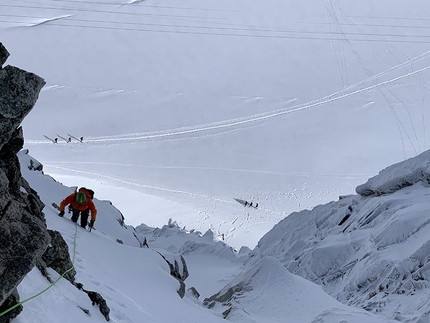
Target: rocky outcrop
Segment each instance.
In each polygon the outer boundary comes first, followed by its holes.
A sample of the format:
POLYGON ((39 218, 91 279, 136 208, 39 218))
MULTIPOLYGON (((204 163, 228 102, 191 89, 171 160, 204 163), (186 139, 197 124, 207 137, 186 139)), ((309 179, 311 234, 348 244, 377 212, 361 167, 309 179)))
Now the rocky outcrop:
POLYGON ((0 317, 0 323, 8 323, 14 318, 19 315, 19 314, 22 310, 22 305, 18 305, 20 298, 17 290, 15 289, 3 303, 0 307, 0 313, 2 313, 8 311, 6 314, 0 317))
POLYGON ((60 275, 64 275, 63 277, 73 284, 75 281, 76 271, 72 262, 70 258, 69 249, 67 244, 64 240, 61 234, 57 231, 52 230, 48 230, 49 234, 51 238, 51 242, 49 246, 38 263, 37 266, 49 281, 52 282, 52 281, 46 271, 46 267, 49 267, 53 269, 60 275))
POLYGON ((106 321, 110 321, 109 315, 110 311, 110 309, 107 304, 107 303, 103 297, 98 293, 93 291, 88 291, 84 289, 82 290, 87 294, 91 301, 93 306, 97 305, 102 315, 105 317, 106 321))
POLYGON ((179 290, 177 291, 180 297, 183 298, 185 294, 186 290, 185 291, 186 286, 184 282, 189 275, 188 269, 185 260, 182 255, 174 255, 166 253, 162 254, 158 252, 162 258, 166 261, 170 269, 170 274, 178 280, 180 284, 179 290))
MULTIPOLYGON (((37 100, 39 92, 45 83, 43 79, 36 75, 11 66, 2 67, 9 54, 0 42, 0 184, 0 306, 11 306, 18 301, 19 297, 15 289, 25 276, 36 264, 46 249, 50 240, 42 210, 44 206, 36 192, 30 188, 27 182, 22 178, 18 159, 16 155, 23 146, 24 140, 20 124, 33 107, 37 100)), ((18 313, 14 310, 1 317, 1 321, 8 322, 18 313)))
POLYGON ((5 47, 4 47, 2 43, 0 43, 0 69, 2 69, 2 66, 6 61, 10 54, 9 53, 5 47))

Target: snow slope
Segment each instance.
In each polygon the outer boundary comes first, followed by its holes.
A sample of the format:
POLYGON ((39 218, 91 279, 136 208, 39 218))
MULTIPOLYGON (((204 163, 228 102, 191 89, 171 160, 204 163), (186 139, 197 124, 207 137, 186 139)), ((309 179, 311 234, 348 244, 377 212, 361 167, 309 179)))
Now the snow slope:
POLYGON ((430 54, 428 37, 430 6, 428 1, 373 0, 353 1, 332 0, 299 2, 248 0, 194 1, 151 0, 143 1, 105 0, 3 0, 0 4, 0 38, 11 54, 7 63, 38 74, 47 81, 37 105, 24 122, 25 145, 33 156, 43 162, 47 172, 68 186, 87 186, 96 188, 99 198, 113 201, 133 225, 163 226, 171 218, 184 227, 204 232, 210 228, 238 250, 243 244, 253 248, 263 235, 288 214, 336 199, 339 195, 353 193, 355 188, 384 167, 429 149, 429 114, 428 103, 430 54), (260 203, 259 210, 244 208, 234 198, 260 203), (84 139, 82 143, 75 139, 68 143, 69 134, 84 139), (43 136, 60 140, 56 145, 43 136))
MULTIPOLYGON (((232 248, 215 239, 213 233, 188 232, 171 223, 161 228, 151 228, 143 224, 135 229, 130 226, 119 224, 118 210, 107 201, 93 200, 101 212, 91 233, 70 222, 68 213, 62 218, 57 216, 58 211, 50 206, 61 194, 72 190, 40 171, 29 169, 31 159, 37 168, 39 162, 22 150, 19 154, 23 176, 37 192, 46 205, 44 209, 48 228, 58 230, 67 242, 77 273, 76 282, 82 283, 85 289, 101 293, 110 308, 110 322, 152 322, 156 323, 169 322, 225 322, 223 311, 232 307, 227 318, 233 322, 251 322, 256 323, 279 322, 335 322, 364 323, 395 322, 384 317, 341 304, 326 294, 321 287, 287 271, 277 259, 269 257, 263 259, 256 265, 249 265, 249 249, 243 247, 240 252, 233 252, 232 248), (201 295, 197 298, 188 290, 182 299, 178 296, 179 282, 169 274, 169 268, 159 253, 171 258, 181 253, 186 260, 190 276, 185 281, 187 289, 194 286, 201 295), (223 306, 217 305, 210 309, 204 306, 204 299, 238 285, 242 286, 243 295, 232 299, 223 306), (147 237, 150 248, 140 248, 130 236, 131 231, 147 237), (118 238, 124 239, 123 243, 116 242, 118 238)), ((38 322, 107 322, 85 294, 79 291, 63 278, 58 283, 34 299, 25 302, 23 311, 13 322, 19 323, 38 322)), ((22 300, 26 300, 46 288, 49 284, 36 267, 25 278, 18 288, 22 300)), ((50 277, 57 278, 58 274, 49 269, 50 277)))

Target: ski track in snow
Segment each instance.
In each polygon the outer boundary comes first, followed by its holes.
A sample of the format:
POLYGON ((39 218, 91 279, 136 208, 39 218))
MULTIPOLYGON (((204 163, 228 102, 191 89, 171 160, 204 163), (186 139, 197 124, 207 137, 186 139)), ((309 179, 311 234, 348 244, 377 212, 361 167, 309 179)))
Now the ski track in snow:
MULTIPOLYGON (((200 125, 178 128, 156 132, 142 133, 96 137, 89 137, 85 138, 85 142, 90 143, 133 142, 153 139, 175 137, 214 130, 221 130, 253 123, 270 119, 305 110, 333 102, 359 94, 370 91, 420 73, 430 69, 430 66, 419 69, 364 88, 351 91, 360 85, 371 81, 381 77, 392 71, 402 68, 407 65, 423 60, 429 56, 430 51, 427 52, 375 75, 367 78, 355 84, 333 93, 327 96, 302 104, 290 107, 253 115, 200 125)), ((27 140, 26 144, 50 144, 44 141, 27 140)))
POLYGON ((119 7, 130 5, 140 4, 141 3, 146 1, 144 0, 131 0, 126 3, 120 5, 119 7))
POLYGON ((44 86, 41 90, 41 92, 47 91, 51 91, 61 89, 67 88, 67 87, 63 85, 53 84, 54 85, 44 86))
POLYGON ((38 26, 54 21, 71 17, 75 16, 73 15, 61 15, 63 16, 58 16, 51 18, 41 18, 37 20, 34 22, 30 23, 25 26, 29 27, 34 27, 38 26))
MULTIPOLYGON (((212 167, 190 166, 156 166, 128 164, 118 163, 96 162, 86 162, 64 161, 55 161, 56 165, 61 164, 91 165, 104 165, 108 166, 129 167, 135 168, 158 169, 175 169, 182 170, 186 169, 199 170, 209 170, 227 172, 240 172, 256 174, 261 174, 279 176, 279 175, 284 176, 309 177, 346 178, 367 179, 373 175, 371 174, 348 174, 316 173, 294 172, 280 172, 245 169, 223 168, 212 167)), ((53 161, 46 161, 45 164, 54 167, 51 163, 53 161)), ((66 169, 72 170, 70 167, 66 169)))

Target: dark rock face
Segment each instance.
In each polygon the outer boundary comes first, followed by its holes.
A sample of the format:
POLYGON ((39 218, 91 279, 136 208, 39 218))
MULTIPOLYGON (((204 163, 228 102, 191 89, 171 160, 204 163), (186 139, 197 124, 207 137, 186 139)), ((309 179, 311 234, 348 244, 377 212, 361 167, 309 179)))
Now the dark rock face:
POLYGON ((2 316, 0 318, 0 323, 8 323, 17 316, 19 315, 22 310, 22 305, 19 305, 15 308, 11 310, 10 309, 14 306, 19 303, 20 299, 19 295, 17 290, 15 289, 11 294, 0 307, 0 312, 2 313, 7 310, 10 310, 10 311, 6 313, 2 316))
MULTIPOLYGON (((0 201, 0 305, 6 306, 6 299, 10 308, 19 298, 15 289, 28 272, 32 269, 47 247, 50 240, 42 210, 44 205, 35 191, 30 188, 28 184, 22 177, 19 162, 16 154, 23 146, 24 139, 20 125, 24 118, 33 107, 37 100, 40 91, 45 83, 43 79, 34 74, 9 66, 0 69, 0 201)), ((0 42, 0 64, 3 65, 9 54, 0 42)), ((16 315, 15 310, 8 313, 16 315)))
POLYGON ((35 74, 24 71, 16 67, 6 66, 4 69, 0 70, 0 122, 2 126, 2 132, 0 138, 0 150, 8 142, 12 134, 21 123, 25 116, 29 113, 36 103, 40 91, 45 84, 44 80, 35 74))
POLYGON ((9 53, 5 47, 4 47, 2 43, 0 43, 0 68, 1 70, 2 66, 6 61, 9 55, 9 53))
POLYGON ((164 255, 159 252, 158 252, 163 259, 165 260, 169 267, 171 276, 175 277, 180 283, 180 288, 177 292, 182 299, 185 295, 186 289, 185 291, 186 286, 184 282, 189 275, 188 269, 185 260, 182 255, 178 255, 182 266, 180 266, 177 259, 174 259, 172 262, 167 259, 164 255))
MULTIPOLYGON (((73 269, 73 264, 70 258, 68 246, 64 240, 61 234, 57 231, 52 230, 48 230, 49 234, 51 238, 51 242, 49 246, 39 261, 37 265, 40 270, 44 273, 46 273, 46 267, 49 267, 53 269, 60 275, 66 273, 63 277, 73 284, 75 280, 76 272, 74 268, 73 269)), ((50 280, 50 278, 46 277, 50 280)))
POLYGON ((109 321, 110 319, 109 317, 110 309, 107 304, 105 300, 99 293, 92 291, 82 290, 87 293, 89 297, 92 302, 92 305, 98 305, 100 311, 103 316, 105 317, 106 321, 109 321))
POLYGON ((190 287, 187 291, 194 297, 197 299, 200 297, 200 293, 197 291, 195 287, 190 287))
MULTIPOLYGON (((99 310, 104 317, 105 317, 106 321, 110 321, 109 315, 110 311, 110 309, 107 304, 106 300, 99 293, 92 291, 86 290, 83 288, 83 284, 79 283, 74 283, 74 285, 77 289, 82 291, 86 293, 90 299, 92 303, 93 306, 97 305, 99 308, 99 310)), ((89 311, 89 310, 80 308, 87 314, 91 313, 89 311)))

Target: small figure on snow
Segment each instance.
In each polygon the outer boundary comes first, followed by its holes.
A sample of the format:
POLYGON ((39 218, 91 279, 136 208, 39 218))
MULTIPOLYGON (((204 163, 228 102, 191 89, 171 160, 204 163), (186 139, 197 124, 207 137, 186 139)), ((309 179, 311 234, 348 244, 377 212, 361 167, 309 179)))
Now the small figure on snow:
POLYGON ((83 142, 83 137, 80 137, 80 142, 83 142))
POLYGON ((92 228, 96 219, 97 211, 94 204, 92 200, 92 195, 86 188, 81 188, 78 192, 74 192, 74 193, 68 196, 61 202, 59 207, 60 211, 59 216, 62 217, 64 216, 64 210, 66 206, 70 204, 69 208, 71 208, 73 214, 72 215, 71 220, 76 223, 80 214, 81 218, 81 227, 85 228, 87 226, 89 214, 89 211, 91 211, 91 220, 88 227, 92 228))
POLYGON ((54 143, 57 143, 58 142, 58 138, 55 138, 54 141, 54 143))
POLYGON ((244 204, 246 207, 248 204, 248 202, 246 200, 244 204))
POLYGON ((68 140, 69 144, 71 141, 71 137, 69 137, 68 140))
POLYGON ((144 240, 141 246, 141 247, 146 246, 148 249, 149 247, 149 245, 148 245, 146 237, 144 237, 144 240))

